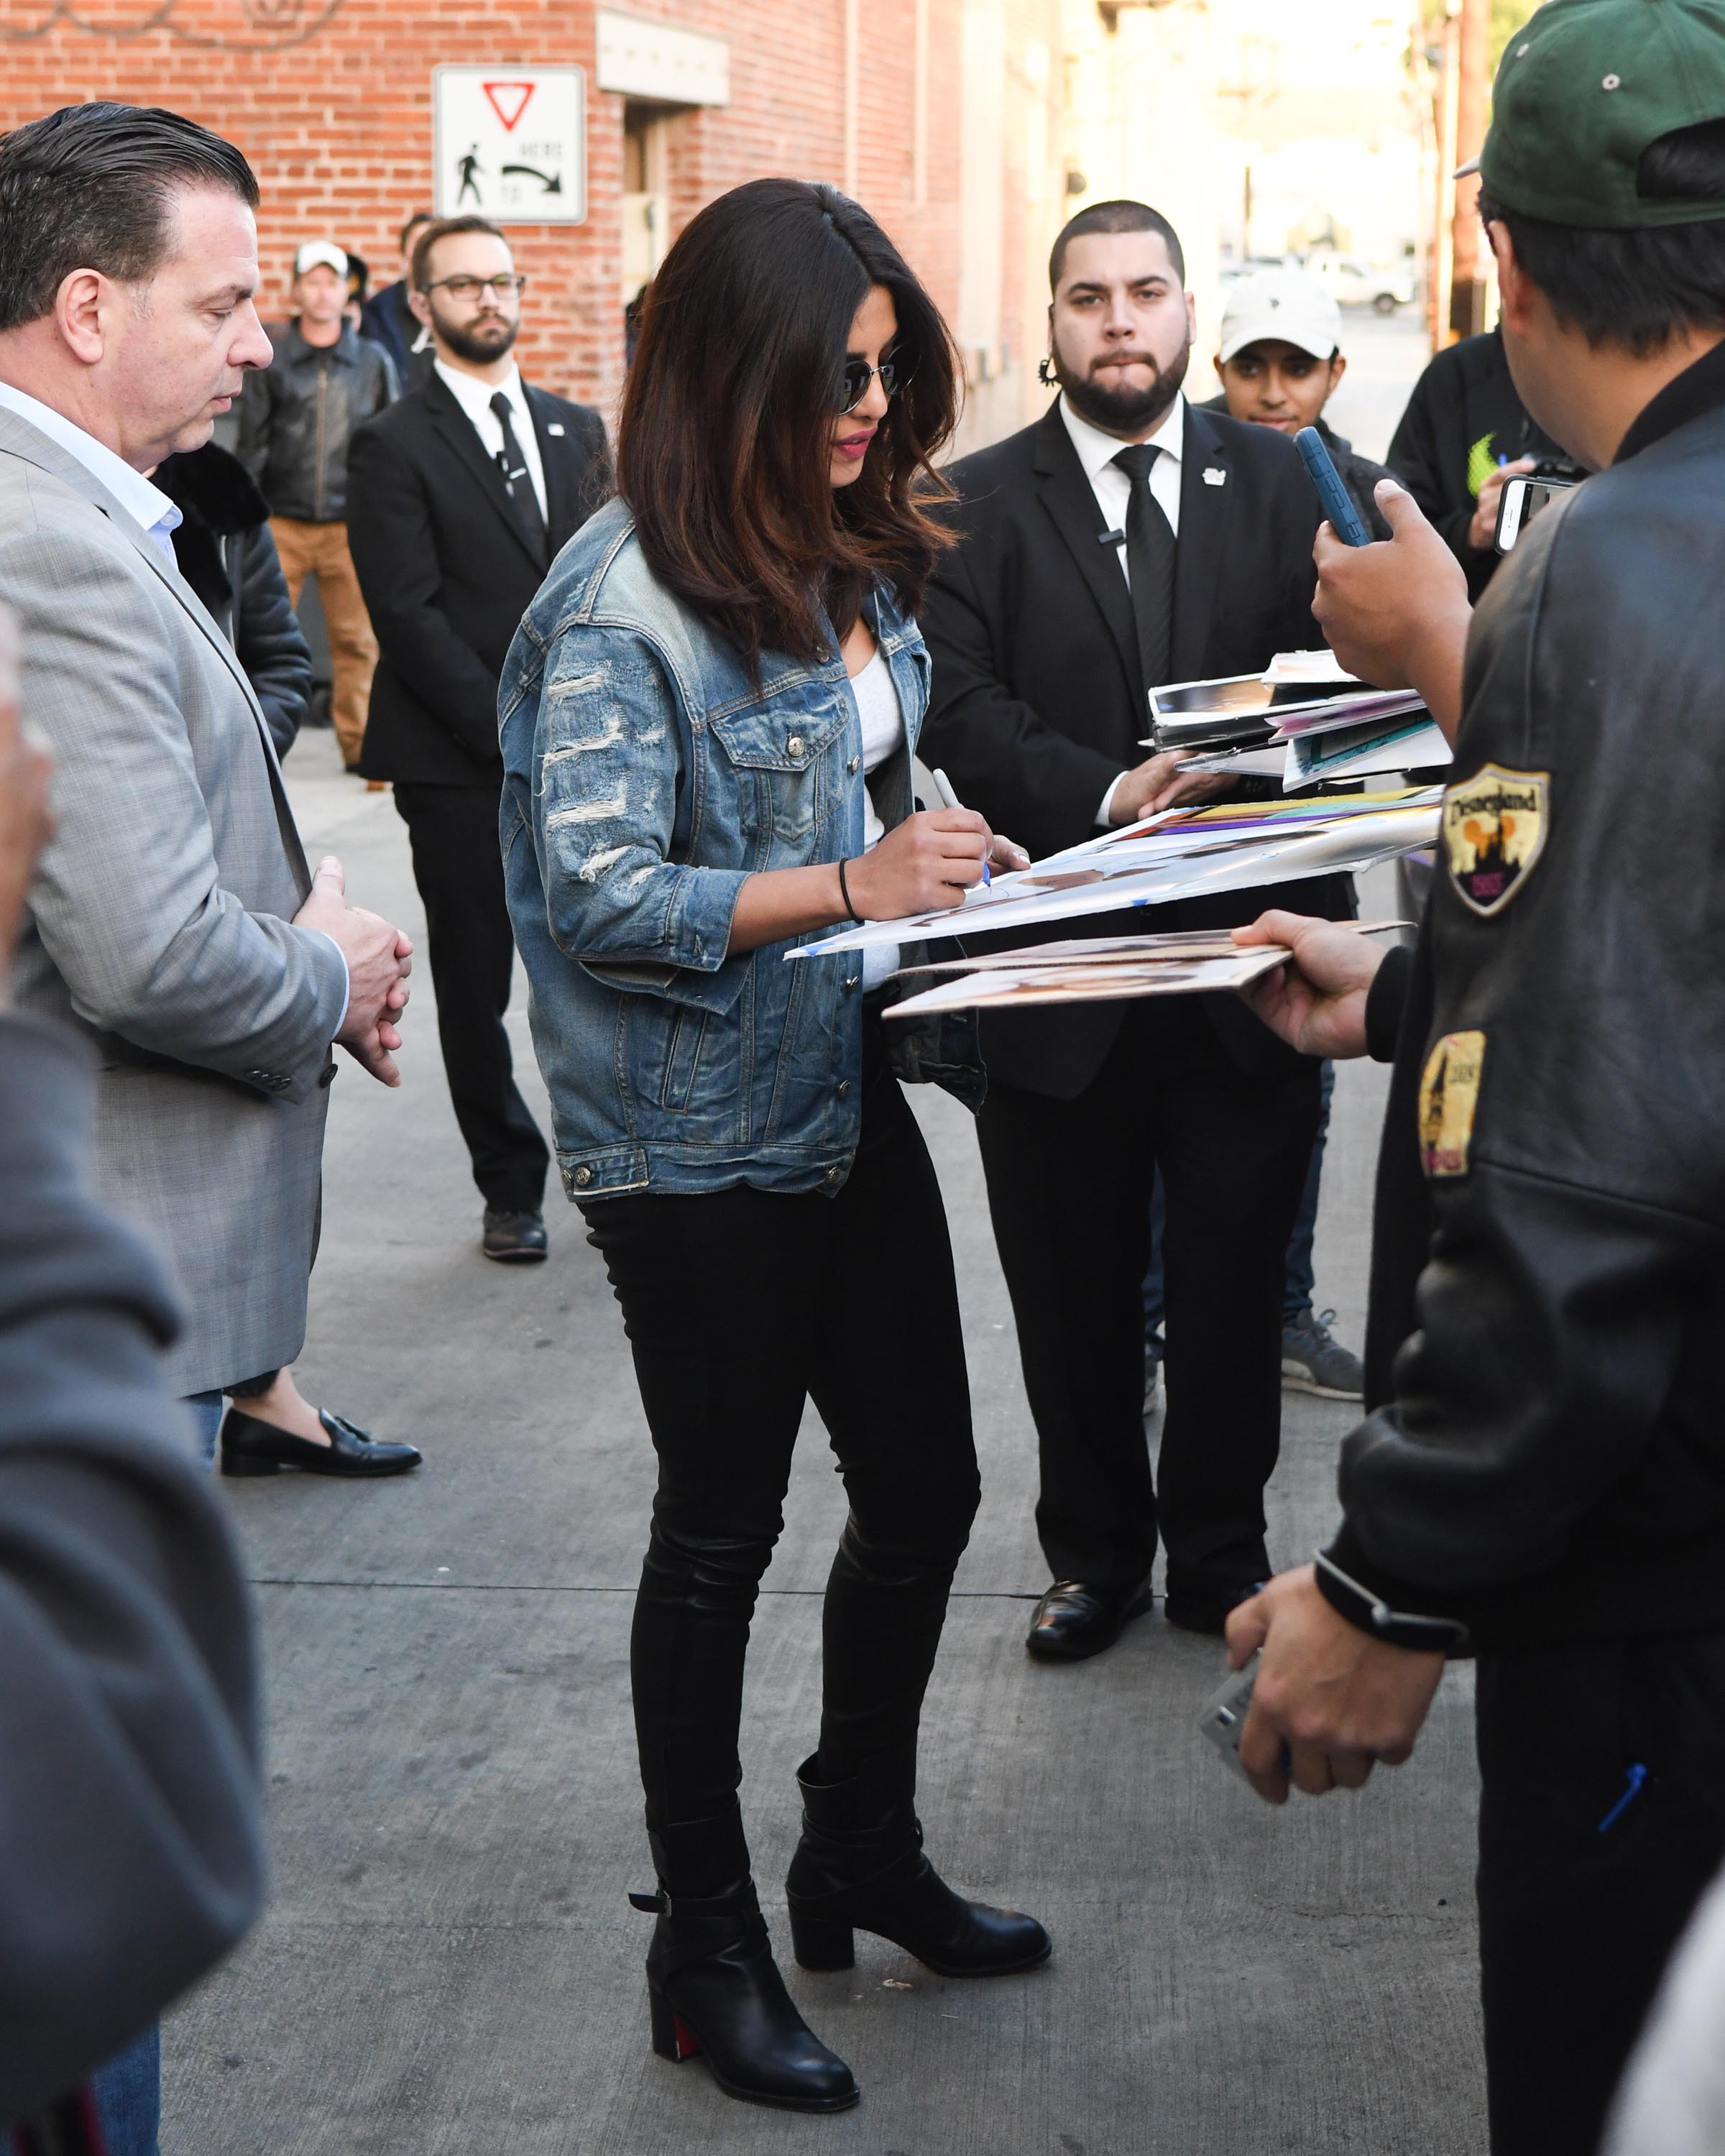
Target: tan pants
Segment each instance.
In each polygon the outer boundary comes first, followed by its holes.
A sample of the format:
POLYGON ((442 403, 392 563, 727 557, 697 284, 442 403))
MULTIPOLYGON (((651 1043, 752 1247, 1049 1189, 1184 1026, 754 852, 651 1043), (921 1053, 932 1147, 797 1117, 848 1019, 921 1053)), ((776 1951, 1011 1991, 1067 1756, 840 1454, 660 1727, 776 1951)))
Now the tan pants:
POLYGON ((351 767, 358 762, 364 736, 370 691, 378 654, 348 546, 345 522, 310 522, 274 516, 271 526, 292 604, 297 612, 306 576, 316 576, 327 629, 333 680, 331 716, 344 763, 351 767))

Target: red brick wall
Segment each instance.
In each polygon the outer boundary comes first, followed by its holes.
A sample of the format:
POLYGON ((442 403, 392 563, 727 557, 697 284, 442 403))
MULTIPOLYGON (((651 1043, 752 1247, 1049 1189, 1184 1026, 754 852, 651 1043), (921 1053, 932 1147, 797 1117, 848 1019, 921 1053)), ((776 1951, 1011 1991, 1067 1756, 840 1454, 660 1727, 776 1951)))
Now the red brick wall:
MULTIPOLYGON (((593 0, 80 0, 77 22, 64 13, 68 0, 0 0, 0 124, 9 126, 74 99, 104 97, 174 106, 234 139, 253 162, 264 192, 259 227, 268 315, 282 311, 290 252, 301 239, 330 235, 367 258, 378 282, 394 274, 396 226, 430 194, 431 70, 437 63, 578 63, 588 70, 589 218, 583 228, 511 227, 517 261, 531 279, 521 354, 530 377, 608 408, 621 376, 622 97, 595 89, 593 0)), ((673 228, 719 191, 762 172, 844 181, 844 0, 647 0, 629 10, 726 37, 731 49, 731 103, 685 113, 672 124, 670 152, 673 228)), ((858 190, 950 311, 957 296, 957 8, 949 0, 929 0, 930 85, 926 201, 914 203, 912 134, 915 0, 867 0, 859 12, 858 190)), ((1009 264, 1026 242, 1014 182, 1002 176, 1009 264)), ((1009 273, 1003 337, 1020 353, 1024 349, 1016 271, 1009 273)), ((1013 0, 1013 22, 1057 14, 1057 0, 1013 0)))

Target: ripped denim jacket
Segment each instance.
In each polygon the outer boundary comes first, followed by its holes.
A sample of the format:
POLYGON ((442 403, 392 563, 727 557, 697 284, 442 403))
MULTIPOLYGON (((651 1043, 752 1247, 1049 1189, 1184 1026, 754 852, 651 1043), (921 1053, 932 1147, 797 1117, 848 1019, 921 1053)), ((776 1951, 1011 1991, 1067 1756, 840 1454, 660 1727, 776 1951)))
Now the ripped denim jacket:
MULTIPOLYGON (((850 858, 863 850, 864 796, 860 720, 838 647, 818 666, 767 653, 757 686, 737 653, 651 575, 621 499, 610 502, 563 548, 512 643, 500 684, 503 850, 509 909, 530 983, 530 1014, 537 1057, 550 1092, 559 1163, 570 1195, 579 1199, 648 1190, 700 1192, 742 1182, 782 1190, 838 1189, 848 1174, 860 1133, 862 1005, 856 953, 786 962, 785 942, 726 957, 739 888, 752 873, 850 858)), ((883 587, 865 608, 901 699, 908 746, 872 775, 873 800, 889 829, 911 811, 911 758, 927 701, 930 662, 920 634, 883 587)), ((974 1109, 984 1090, 971 1014, 889 1027, 893 1066, 900 1078, 939 1081, 974 1109)))

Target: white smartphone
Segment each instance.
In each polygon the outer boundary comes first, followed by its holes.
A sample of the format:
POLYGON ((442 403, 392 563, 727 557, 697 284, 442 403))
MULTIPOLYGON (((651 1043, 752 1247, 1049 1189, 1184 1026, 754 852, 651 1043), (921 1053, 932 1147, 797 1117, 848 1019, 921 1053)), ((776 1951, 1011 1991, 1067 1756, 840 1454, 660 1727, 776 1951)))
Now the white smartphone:
POLYGON ((1239 1758, 1239 1746, 1251 1700, 1260 1657, 1255 1654, 1240 1671, 1230 1671, 1224 1683, 1205 1704, 1198 1722, 1201 1733, 1217 1748, 1225 1764, 1243 1780, 1250 1780, 1239 1758))
POLYGON ((1573 480, 1541 477, 1536 475, 1517 475, 1506 480, 1501 490, 1494 541, 1495 550, 1503 555, 1510 552, 1530 521, 1556 495, 1579 483, 1573 480))

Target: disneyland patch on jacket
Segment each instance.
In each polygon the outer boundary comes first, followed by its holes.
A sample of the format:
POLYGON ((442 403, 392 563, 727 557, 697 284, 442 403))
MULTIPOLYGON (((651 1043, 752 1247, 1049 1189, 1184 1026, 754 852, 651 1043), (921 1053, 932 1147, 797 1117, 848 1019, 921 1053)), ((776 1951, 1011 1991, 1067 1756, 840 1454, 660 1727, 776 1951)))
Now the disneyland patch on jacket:
POLYGON ((1486 1039, 1481 1029, 1445 1034, 1433 1047, 1424 1068, 1419 1096, 1419 1131, 1422 1166, 1428 1178, 1455 1178, 1466 1174, 1486 1039))
POLYGON ((1515 772, 1489 762, 1470 778, 1447 788, 1443 803, 1441 831, 1445 865, 1450 884, 1466 905, 1483 916, 1503 909, 1526 882, 1544 846, 1549 823, 1549 773, 1515 772))

